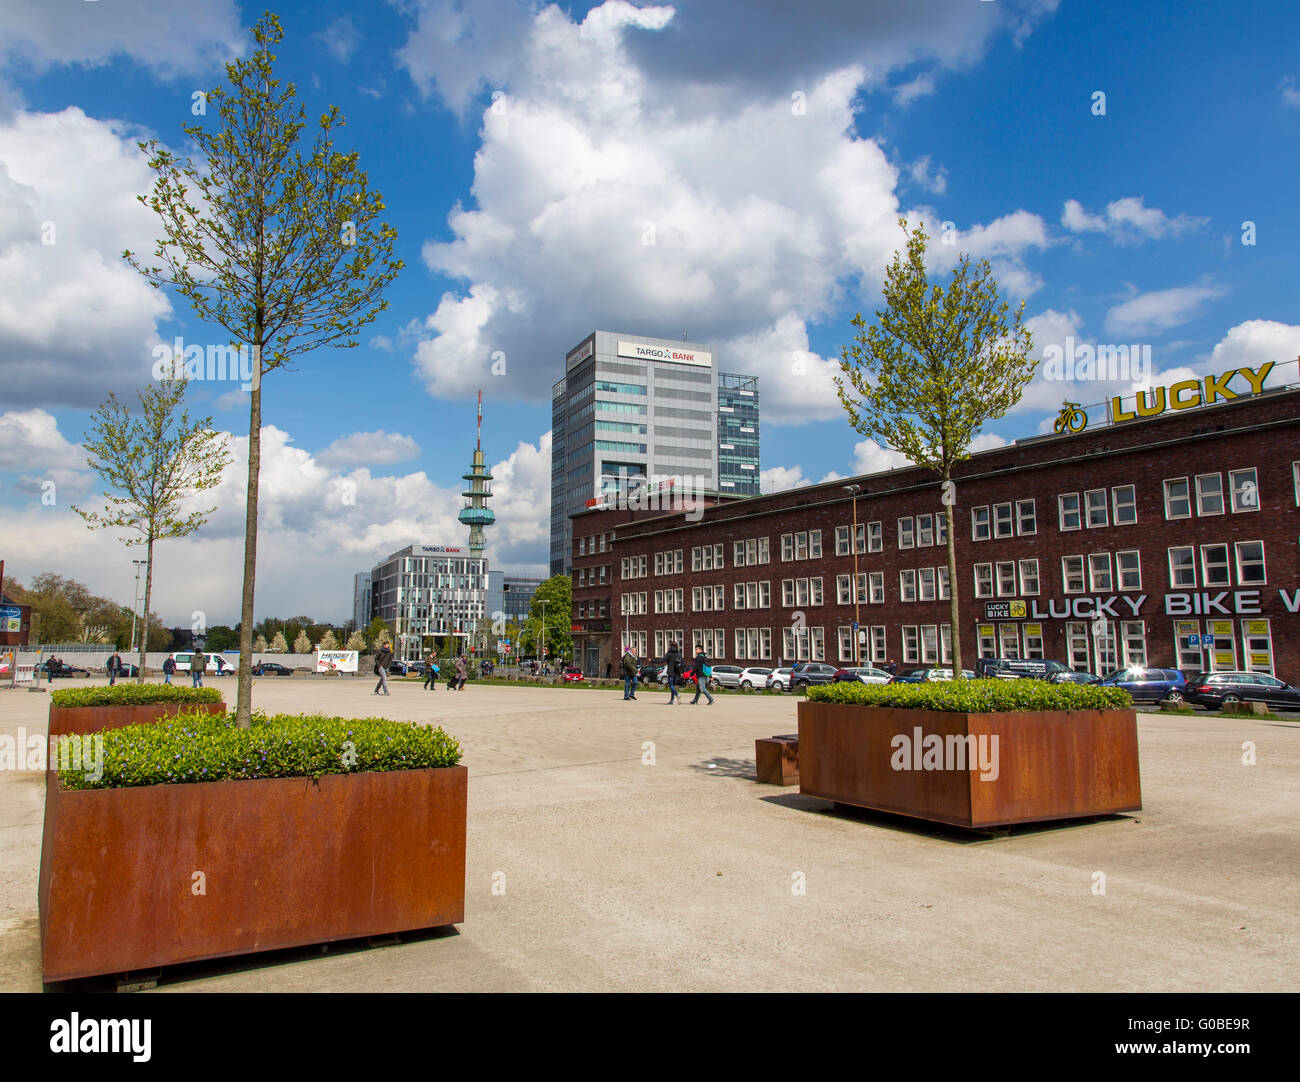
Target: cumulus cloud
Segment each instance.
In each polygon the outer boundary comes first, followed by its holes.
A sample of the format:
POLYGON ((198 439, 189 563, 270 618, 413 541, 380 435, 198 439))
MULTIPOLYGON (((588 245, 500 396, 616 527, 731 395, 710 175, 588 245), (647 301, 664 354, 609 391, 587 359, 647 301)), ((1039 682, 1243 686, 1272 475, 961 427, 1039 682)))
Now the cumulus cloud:
POLYGON ((135 133, 116 122, 92 120, 76 107, 49 114, 20 113, 0 125, 0 366, 7 405, 93 406, 110 386, 121 392, 143 385, 149 378, 152 346, 158 343, 157 322, 170 314, 169 300, 121 260, 122 249, 152 251, 157 221, 135 198, 150 187, 153 179, 133 140, 135 133))
POLYGON ((925 73, 893 88, 892 93, 896 104, 904 107, 919 98, 931 95, 937 90, 932 74, 925 73))
POLYGON ((1294 77, 1287 76, 1279 83, 1279 90, 1284 104, 1294 108, 1300 109, 1300 90, 1294 77))
POLYGON ((798 466, 790 467, 778 466, 761 470, 760 477, 760 492, 764 494, 785 491, 798 487, 810 485, 812 480, 804 476, 802 468, 798 466))
POLYGON ((1110 202, 1099 214, 1090 214, 1078 200, 1070 199, 1064 205, 1060 223, 1070 232, 1079 233, 1095 232, 1106 235, 1120 242, 1176 236, 1203 227, 1209 218, 1181 215, 1171 218, 1160 209, 1146 207, 1142 197, 1127 197, 1110 202))
POLYGON ((0 415, 0 470, 29 469, 38 464, 49 467, 84 468, 86 464, 85 450, 80 446, 69 442, 61 433, 56 418, 42 408, 23 411, 8 411, 0 415))
POLYGON ((1300 354, 1300 325, 1291 325, 1269 320, 1249 320, 1235 326, 1214 347, 1199 368, 1206 372, 1218 372, 1245 367, 1258 370, 1261 365, 1271 361, 1277 366, 1288 366, 1270 377, 1266 386, 1276 386, 1284 377, 1294 383, 1300 376, 1297 371, 1300 354))
POLYGON ((336 18, 323 30, 315 34, 314 38, 319 41, 338 61, 347 63, 361 41, 361 35, 351 16, 347 15, 336 18))
POLYGON ((317 463, 326 467, 363 464, 368 466, 385 465, 412 459, 420 454, 420 447, 413 438, 405 435, 380 430, 373 432, 357 432, 337 439, 315 456, 317 463))
MULTIPOLYGON (((474 206, 458 205, 448 217, 452 240, 426 243, 422 254, 429 269, 464 282, 411 327, 418 373, 433 396, 455 396, 481 385, 497 355, 504 355, 514 393, 537 400, 548 394, 564 350, 595 327, 647 334, 687 327, 692 341, 718 344, 720 366, 761 376, 768 419, 794 423, 828 415, 829 364, 809 356, 807 378, 792 378, 792 353, 806 349, 806 324, 837 310, 850 287, 870 293, 899 242, 897 172, 876 141, 854 136, 854 109, 861 89, 882 74, 922 57, 940 64, 968 60, 1004 22, 993 6, 928 1, 914 5, 844 4, 833 34, 811 34, 807 23, 826 13, 743 10, 730 3, 638 8, 611 0, 576 22, 554 5, 533 11, 499 0, 468 12, 440 2, 425 3, 402 58, 417 84, 457 109, 489 87, 502 90, 482 113, 481 145, 475 160, 474 206), (787 90, 770 66, 756 63, 765 42, 780 45, 764 55, 781 69, 799 59, 800 81, 787 90), (709 61, 697 67, 682 60, 702 43, 709 61), (746 26, 742 49, 734 29, 746 26)), ((1036 289, 1036 280, 1017 265, 1021 251, 1046 243, 1040 220, 1022 212, 968 231, 974 245, 997 255, 1018 289, 1036 289)))
POLYGON ((1210 285, 1180 287, 1137 294, 1109 309, 1104 320, 1107 333, 1124 336, 1156 334, 1182 325, 1193 319, 1206 302, 1224 295, 1225 289, 1210 285))
POLYGON ((934 194, 941 195, 946 192, 948 175, 947 170, 942 167, 931 169, 931 159, 930 155, 925 155, 910 164, 907 171, 913 183, 934 194))

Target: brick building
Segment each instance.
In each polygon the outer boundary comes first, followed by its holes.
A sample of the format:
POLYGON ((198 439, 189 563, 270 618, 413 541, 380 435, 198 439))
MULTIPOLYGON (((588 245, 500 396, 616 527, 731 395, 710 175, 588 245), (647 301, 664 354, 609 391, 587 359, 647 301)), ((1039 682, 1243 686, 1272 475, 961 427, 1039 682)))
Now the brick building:
MULTIPOLYGON (((956 470, 954 517, 964 666, 981 656, 1048 657, 1097 673, 1132 664, 1257 670, 1300 681, 1300 390, 1282 389, 1061 436, 1038 436, 977 454, 956 470)), ((951 654, 942 492, 932 474, 910 467, 745 499, 719 501, 701 514, 597 508, 572 515, 575 657, 590 673, 616 662, 626 640, 642 658, 660 658, 671 640, 727 663, 776 665, 804 659, 853 664, 855 616, 862 629, 861 663, 942 664, 951 654)))

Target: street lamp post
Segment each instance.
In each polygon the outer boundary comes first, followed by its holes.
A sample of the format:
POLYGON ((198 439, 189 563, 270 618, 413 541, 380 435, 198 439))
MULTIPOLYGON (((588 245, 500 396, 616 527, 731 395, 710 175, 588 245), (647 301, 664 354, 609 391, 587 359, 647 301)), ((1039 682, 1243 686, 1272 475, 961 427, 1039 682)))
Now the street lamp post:
POLYGON ((141 568, 147 561, 137 559, 132 561, 135 567, 135 587, 133 601, 131 640, 128 654, 135 653, 135 640, 137 617, 140 600, 139 591, 139 578, 141 568))
POLYGON ((546 627, 546 607, 549 603, 549 599, 543 599, 541 603, 543 610, 541 632, 541 650, 543 657, 543 665, 545 666, 548 660, 545 649, 546 627))
POLYGON ((859 638, 861 634, 857 535, 858 530, 857 509, 857 499, 861 489, 860 485, 853 484, 844 486, 844 490, 852 493, 853 511, 853 524, 851 538, 851 547, 853 555, 853 573, 852 590, 854 602, 853 654, 855 667, 860 666, 860 653, 859 638))

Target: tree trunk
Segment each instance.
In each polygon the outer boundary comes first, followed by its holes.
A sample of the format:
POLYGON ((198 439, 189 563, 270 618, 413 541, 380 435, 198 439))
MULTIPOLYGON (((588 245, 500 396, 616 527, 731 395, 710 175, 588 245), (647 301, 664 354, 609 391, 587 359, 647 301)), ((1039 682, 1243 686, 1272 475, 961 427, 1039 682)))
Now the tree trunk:
POLYGON ((255 363, 257 376, 251 389, 251 397, 246 507, 246 528, 240 630, 240 652, 237 682, 236 722, 239 727, 246 729, 251 726, 251 660, 254 626, 254 594, 256 559, 260 458, 261 386, 261 354, 259 346, 255 363))
MULTIPOLYGON (((947 554, 950 590, 950 621, 953 662, 953 679, 962 680, 963 667, 960 640, 959 607, 959 591, 955 552, 955 539, 953 501, 951 497, 944 501, 947 530, 947 554)), ((945 492, 953 492, 950 487, 945 492)))
POLYGON ((143 684, 144 680, 147 643, 148 622, 151 600, 152 560, 152 552, 154 539, 151 534, 146 540, 146 588, 144 598, 144 609, 141 620, 142 631, 138 665, 137 683, 143 684))

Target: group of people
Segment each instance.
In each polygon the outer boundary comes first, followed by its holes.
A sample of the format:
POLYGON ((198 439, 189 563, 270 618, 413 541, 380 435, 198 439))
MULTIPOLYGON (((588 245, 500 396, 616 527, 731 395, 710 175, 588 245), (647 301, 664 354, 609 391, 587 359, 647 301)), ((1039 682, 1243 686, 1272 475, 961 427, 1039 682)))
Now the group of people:
MULTIPOLYGON (((388 686, 388 672, 393 660, 393 652, 389 644, 383 642, 375 658, 374 671, 379 678, 373 694, 391 695, 388 686)), ((454 660, 452 671, 447 684, 448 690, 463 690, 468 679, 469 662, 467 656, 463 654, 454 660)), ((436 690, 438 677, 441 671, 436 655, 430 655, 425 658, 425 678, 422 687, 429 690, 436 690)))
MULTIPOLYGON (((670 694, 668 705, 676 704, 682 699, 677 685, 687 671, 693 673, 696 690, 691 705, 697 704, 702 693, 710 706, 715 700, 706 686, 713 671, 703 647, 698 648, 694 658, 690 662, 686 662, 678 645, 674 641, 665 653, 665 674, 670 694)), ((635 693, 638 680, 638 659, 630 648, 623 655, 621 667, 625 682, 624 701, 637 699, 635 693)))

